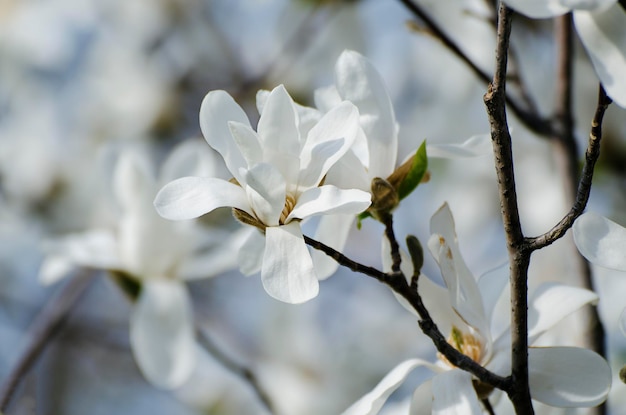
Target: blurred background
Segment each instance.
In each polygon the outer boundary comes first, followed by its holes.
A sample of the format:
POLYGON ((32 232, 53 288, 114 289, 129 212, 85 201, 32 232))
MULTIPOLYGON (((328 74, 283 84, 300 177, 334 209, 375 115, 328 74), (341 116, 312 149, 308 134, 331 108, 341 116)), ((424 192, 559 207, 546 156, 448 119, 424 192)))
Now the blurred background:
MULTIPOLYGON (((0 4, 0 380, 9 372, 27 343, 33 319, 65 282, 45 287, 37 279, 45 240, 112 221, 110 177, 114 156, 128 146, 143 146, 158 166, 176 144, 186 140, 202 140, 197 117, 202 97, 212 89, 229 91, 256 124, 255 92, 282 84, 300 104, 313 105, 313 90, 333 83, 335 60, 344 49, 354 49, 369 58, 387 83, 400 128, 399 161, 413 152, 425 138, 430 144, 459 143, 476 134, 488 133, 489 127, 482 99, 487 85, 399 1, 277 0, 3 0, 0 4)), ((319 297, 303 305, 287 305, 272 299, 263 291, 258 275, 246 278, 236 271, 189 283, 197 323, 230 359, 253 372, 279 414, 335 414, 369 391, 395 365, 409 357, 435 358, 434 348, 421 333, 414 317, 403 309, 384 285, 342 269, 322 283, 319 297)), ((248 382, 210 353, 204 353, 191 380, 175 391, 157 390, 142 377, 131 354, 128 335, 129 300, 104 272, 96 272, 92 284, 74 307, 67 322, 17 390, 7 414, 265 414, 248 382)), ((492 156, 468 159, 430 162, 431 180, 406 199, 396 212, 396 233, 402 241, 408 233, 427 241, 429 218, 445 200, 452 206, 461 250, 469 267, 477 276, 507 260, 492 156)), ((546 232, 570 209, 554 146, 510 114, 522 221, 527 236, 546 232)), ((546 118, 554 112, 555 52, 552 21, 530 21, 518 16, 513 29, 513 70, 525 89, 511 81, 512 95, 525 103, 521 90, 546 118)), ((420 0, 419 4, 481 70, 490 75, 494 59, 493 3, 485 0, 438 1, 420 0)), ((613 104, 606 115, 603 151, 588 208, 626 225, 626 112, 613 104)), ((618 317, 625 304, 626 274, 593 268, 613 368, 626 364, 626 336, 618 328, 618 317)), ((545 280, 581 284, 570 234, 532 257, 530 289, 545 280)), ((597 80, 582 48, 576 42, 574 79, 575 129, 581 160, 596 102, 597 80)), ((355 259, 378 268, 382 227, 370 220, 352 234, 345 253, 355 259)), ((580 316, 572 315, 543 343, 580 344, 585 333, 580 316)), ((403 410, 414 387, 428 373, 419 371, 391 399, 383 414, 403 410)), ((616 379, 608 407, 613 415, 626 414, 626 386, 616 379)), ((423 273, 438 281, 438 268, 428 253, 423 273)), ((219 220, 232 221, 227 212, 217 213, 219 220)), ((499 318, 508 319, 506 303, 499 318)))

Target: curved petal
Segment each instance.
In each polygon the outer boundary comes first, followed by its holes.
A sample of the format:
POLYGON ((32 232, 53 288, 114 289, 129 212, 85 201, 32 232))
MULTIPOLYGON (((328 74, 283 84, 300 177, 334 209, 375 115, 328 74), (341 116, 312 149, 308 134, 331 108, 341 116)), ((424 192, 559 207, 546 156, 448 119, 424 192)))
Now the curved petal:
POLYGON ((420 384, 414 392, 412 396, 410 406, 409 415, 432 415, 432 404, 433 398, 432 385, 432 381, 428 380, 420 384))
POLYGON ((263 150, 260 144, 257 134, 249 125, 233 121, 230 121, 228 124, 231 134, 247 164, 248 169, 255 164, 263 161, 263 150))
POLYGON ((626 228, 610 220, 591 212, 587 212, 580 216, 575 222, 573 226, 573 230, 574 240, 578 249, 582 255, 592 263, 603 267, 622 271, 626 271, 626 234, 626 228))
POLYGON ((446 202, 432 217, 430 225, 432 235, 428 242, 429 249, 440 267, 444 281, 448 289, 452 306, 466 323, 479 331, 486 341, 490 343, 490 323, 487 319, 483 306, 483 301, 477 283, 465 263, 460 253, 457 243, 453 217, 448 206, 446 202))
POLYGON ((364 191, 353 189, 344 190, 331 185, 323 185, 325 186, 311 188, 300 195, 294 208, 287 218, 286 222, 295 218, 303 219, 312 216, 324 214, 351 214, 355 215, 365 210, 371 203, 371 195, 364 191))
POLYGON ((599 405, 606 400, 611 386, 611 370, 604 358, 590 350, 572 347, 550 347, 546 348, 529 348, 529 378, 530 390, 532 398, 548 405, 558 407, 590 407, 599 405))
POLYGON ((587 304, 593 303, 598 300, 598 296, 594 292, 581 288, 555 283, 546 283, 537 288, 529 300, 528 317, 528 330, 529 344, 532 344, 540 335, 570 314, 587 304))
POLYGON ((595 71, 606 91, 608 96, 612 98, 614 102, 622 108, 626 108, 626 58, 626 11, 616 2, 609 10, 590 12, 574 12, 574 19, 577 32, 593 64, 595 71))
POLYGON ((558 16, 568 12, 572 9, 564 5, 562 0, 504 0, 505 3, 519 13, 532 18, 546 18, 558 16))
POLYGON ((248 118, 243 110, 228 93, 222 90, 216 90, 208 93, 203 100, 200 109, 199 117, 201 129, 204 137, 209 145, 221 154, 228 169, 240 183, 239 167, 247 167, 244 158, 232 137, 230 131, 228 124, 229 121, 235 121, 246 125, 250 125, 248 118))
POLYGON ((316 107, 321 111, 325 113, 329 111, 334 107, 338 105, 343 101, 335 85, 330 86, 316 89, 314 92, 314 102, 316 107))
MULTIPOLYGON (((342 252, 345 246, 350 230, 354 225, 355 219, 355 215, 329 215, 321 217, 315 234, 314 239, 323 243, 340 252, 342 252)), ((337 261, 319 250, 312 249, 311 254, 314 266, 318 279, 322 280, 327 278, 334 274, 339 265, 337 261)))
POLYGON ((43 262, 39 271, 39 278, 42 283, 49 284, 56 282, 64 276, 75 266, 89 267, 98 269, 121 270, 123 267, 120 259, 117 241, 113 232, 102 229, 78 234, 71 234, 56 240, 45 241, 43 248, 48 256, 43 262))
POLYGON ((488 134, 474 135, 462 143, 458 144, 441 144, 427 145, 427 150, 428 158, 440 158, 451 159, 475 157, 492 154, 491 136, 488 134))
POLYGON ((411 359, 401 363, 390 371, 378 384, 372 391, 362 397, 346 410, 341 415, 373 415, 378 413, 388 398, 402 383, 411 372, 416 368, 421 366, 425 366, 434 371, 441 372, 440 368, 427 361, 420 359, 411 359))
POLYGON ((273 152, 282 153, 296 156, 299 154, 301 146, 298 125, 299 121, 297 112, 295 109, 295 104, 283 85, 279 85, 271 91, 265 102, 263 109, 257 128, 258 135, 261 143, 264 149, 266 148, 273 152))
POLYGON ((265 236, 254 227, 246 240, 245 240, 238 253, 238 262, 241 273, 248 276, 261 271, 263 261, 263 257, 265 249, 265 236))
POLYGON ((397 136, 398 130, 392 104, 382 77, 367 59, 355 51, 344 51, 340 56, 336 64, 335 74, 337 89, 341 97, 357 106, 360 114, 360 123, 367 138, 369 147, 370 161, 369 170, 372 177, 387 177, 394 171, 396 162, 398 142, 397 136))
POLYGON ((432 390, 433 394, 432 411, 432 415, 482 415, 482 408, 475 391, 472 381, 472 374, 458 369, 454 369, 438 374, 432 378, 432 390))
POLYGON ((350 102, 345 101, 324 115, 321 119, 310 131, 301 152, 301 169, 298 181, 299 188, 305 189, 318 185, 328 170, 339 158, 345 154, 354 142, 359 130, 359 116, 357 108, 350 102))
POLYGON ((487 321, 491 322, 494 310, 498 301, 502 296, 509 282, 509 265, 507 260, 507 262, 487 272, 480 277, 478 281, 478 285, 486 315, 487 321))
MULTIPOLYGON (((423 302, 431 317, 441 332, 445 335, 451 332, 453 326, 461 327, 466 325, 454 311, 450 302, 448 290, 444 287, 434 282, 426 275, 420 274, 418 281, 418 290, 423 302)), ((390 273, 392 265, 389 242, 386 238, 382 238, 382 270, 390 273)), ((401 269, 406 278, 409 283, 413 273, 410 256, 403 250, 401 250, 401 269)), ((416 316, 418 316, 416 311, 405 298, 399 295, 394 292, 394 296, 403 307, 416 316)))
POLYGON ((286 202, 286 185, 285 180, 279 171, 272 165, 265 163, 259 163, 245 173, 246 187, 246 191, 250 205, 256 216, 267 226, 277 226, 286 202))
POLYGON ((140 295, 131 316, 130 327, 130 337, 132 350, 139 367, 146 378, 157 387, 171 389, 181 385, 192 373, 195 362, 195 346, 191 307, 187 292, 183 284, 169 280, 152 280, 143 284, 140 295))
POLYGON ((157 194, 154 201, 154 206, 159 214, 166 219, 179 220, 196 218, 220 207, 234 207, 245 211, 250 214, 254 214, 250 207, 245 191, 239 186, 221 179, 214 178, 184 177, 166 184, 157 194))
POLYGON ((141 206, 145 203, 146 197, 152 197, 155 191, 156 181, 150 165, 145 155, 137 150, 131 148, 126 150, 121 153, 115 167, 113 182, 113 187, 116 198, 119 204, 126 210, 132 209, 141 206))
POLYGON ((319 283, 315 274, 311 257, 307 248, 298 222, 293 222, 286 225, 266 228, 266 243, 261 273, 263 286, 269 295, 281 301, 293 304, 302 303, 316 297, 319 291, 319 283))

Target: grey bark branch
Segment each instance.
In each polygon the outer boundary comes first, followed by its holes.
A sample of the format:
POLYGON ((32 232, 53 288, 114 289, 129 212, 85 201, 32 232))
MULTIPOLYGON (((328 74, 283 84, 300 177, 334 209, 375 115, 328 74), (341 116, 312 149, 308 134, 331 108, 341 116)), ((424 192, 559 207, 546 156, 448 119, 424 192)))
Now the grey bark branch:
POLYGON ((513 164, 512 142, 508 127, 506 112, 506 85, 507 57, 513 12, 501 2, 498 11, 496 59, 494 76, 484 97, 490 124, 500 199, 501 211, 506 237, 510 263, 511 303, 511 333, 512 387, 507 392, 518 415, 533 415, 534 411, 530 395, 528 371, 527 284, 528 269, 530 260, 530 252, 524 249, 524 239, 519 216, 513 164))

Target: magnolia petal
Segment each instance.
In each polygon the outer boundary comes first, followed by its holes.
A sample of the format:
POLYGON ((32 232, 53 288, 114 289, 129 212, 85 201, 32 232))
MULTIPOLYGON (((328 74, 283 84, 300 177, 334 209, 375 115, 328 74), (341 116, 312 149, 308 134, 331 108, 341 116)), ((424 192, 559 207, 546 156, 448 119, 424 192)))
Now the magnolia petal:
POLYGON ((216 175, 216 163, 215 154, 205 141, 198 138, 199 139, 187 139, 175 147, 164 162, 161 168, 160 183, 165 183, 182 177, 193 176, 211 177, 216 175))
POLYGON ((563 4, 563 0, 504 0, 505 3, 519 13, 532 18, 546 18, 558 16, 569 12, 571 8, 563 4))
POLYGON ((439 144, 427 145, 427 150, 428 158, 442 158, 451 159, 476 157, 493 154, 490 134, 482 134, 473 136, 460 144, 439 144))
POLYGON ((354 51, 344 51, 336 62, 335 74, 337 89, 341 97, 357 106, 360 114, 360 123, 368 140, 370 159, 369 169, 371 177, 379 177, 386 178, 394 171, 396 162, 398 141, 397 140, 398 130, 392 104, 384 82, 381 76, 374 67, 365 57, 354 51))
POLYGON ((482 415, 482 408, 473 386, 471 373, 466 372, 458 369, 454 369, 436 375, 432 379, 432 390, 433 394, 432 411, 432 415, 482 415))
POLYGON ((604 358, 590 350, 572 347, 550 347, 546 348, 529 348, 529 379, 531 398, 554 407, 590 407, 599 405, 606 400, 611 386, 612 379, 611 370, 604 358))
POLYGON ((245 275, 251 275, 261 271, 263 261, 263 257, 265 249, 265 236, 255 228, 251 230, 251 231, 238 252, 238 260, 240 272, 245 275))
POLYGON ((245 173, 245 179, 247 184, 246 191, 250 205, 256 216, 267 226, 277 226, 286 202, 286 185, 285 180, 279 171, 272 165, 265 163, 259 163, 245 173))
POLYGON ((295 109, 294 103, 283 85, 279 85, 271 91, 265 103, 257 128, 258 135, 263 147, 271 151, 293 155, 298 155, 300 151, 300 137, 298 127, 298 115, 295 109))
POLYGON ((370 191, 371 185, 371 179, 365 166, 352 149, 351 149, 332 166, 328 171, 324 179, 324 184, 331 184, 344 189, 358 189, 366 191, 370 191))
POLYGON ((587 212, 580 216, 575 222, 573 226, 573 230, 574 240, 578 249, 582 255, 592 263, 603 267, 622 271, 626 271, 626 234, 626 228, 606 218, 591 212, 587 212))
POLYGON ((47 255, 39 270, 39 278, 42 283, 49 284, 56 282, 67 274, 75 266, 80 266, 98 269, 121 270, 122 268, 116 237, 110 230, 97 229, 85 233, 73 234, 55 240, 45 241, 43 248, 47 255))
POLYGON ((222 90, 216 90, 208 93, 203 100, 200 110, 199 116, 201 129, 204 137, 209 145, 221 154, 227 167, 236 179, 241 182, 239 175, 239 167, 247 167, 244 158, 232 137, 229 129, 228 122, 233 121, 248 125, 250 125, 248 118, 243 110, 228 93, 222 90))
POLYGON ((158 387, 168 389, 176 388, 186 381, 193 371, 195 363, 195 346, 192 313, 189 297, 184 285, 178 282, 169 280, 152 280, 143 284, 140 295, 131 316, 130 327, 130 337, 132 350, 139 367, 147 380, 158 387))
POLYGON ((157 194, 154 201, 154 206, 161 217, 172 220, 180 220, 196 218, 220 207, 233 207, 253 214, 248 201, 245 191, 239 186, 224 180, 213 178, 191 177, 185 177, 173 181, 165 185, 157 194))
MULTIPOLYGON (((349 233, 355 222, 355 215, 328 215, 321 217, 315 234, 314 239, 323 243, 340 252, 344 249, 349 233)), ((319 250, 312 249, 311 254, 318 279, 322 280, 327 278, 334 274, 339 265, 337 261, 319 250)))
POLYGON ((581 40, 593 64, 595 71, 608 95, 619 107, 626 108, 626 58, 626 11, 617 3, 612 0, 613 6, 604 11, 586 12, 574 12, 574 18, 575 26, 581 40))
POLYGON ((432 404, 433 398, 432 385, 432 381, 428 380, 420 384, 414 392, 412 396, 410 406, 409 415, 432 415, 432 404))
POLYGON ((346 153, 355 140, 359 131, 359 116, 357 108, 350 102, 344 101, 323 116, 320 120, 310 131, 301 152, 301 169, 298 181, 299 187, 305 189, 310 187, 317 186, 331 166, 342 156, 346 153))
POLYGON ((531 344, 542 334, 564 318, 585 305, 596 302, 599 298, 594 292, 581 288, 555 283, 546 283, 537 288, 529 300, 528 317, 528 330, 529 344, 531 344))
POLYGON ((316 89, 314 92, 314 102, 316 107, 321 111, 325 113, 330 111, 334 107, 338 105, 343 101, 335 85, 330 86, 316 89))
POLYGON ((362 397, 346 410, 341 415, 374 415, 378 413, 388 398, 402 383, 411 372, 417 367, 424 366, 436 372, 442 371, 441 369, 431 363, 421 359, 410 359, 401 363, 390 371, 378 384, 372 391, 362 397))
POLYGON ((247 167, 251 167, 257 163, 263 161, 263 150, 260 144, 257 134, 249 125, 232 121, 228 123, 228 125, 232 136, 240 151, 247 163, 247 167))
POLYGON ((113 180, 113 189, 118 203, 126 210, 132 209, 145 203, 146 198, 153 197, 156 184, 155 177, 147 158, 140 152, 133 149, 128 149, 120 155, 115 168, 113 180))
MULTIPOLYGON (((294 103, 299 120, 298 129, 299 127, 300 137, 305 137, 313 126, 319 121, 323 114, 317 108, 313 108, 294 103)), ((260 115, 262 113, 270 93, 270 91, 264 90, 258 90, 256 97, 256 105, 260 115)), ((339 98, 337 103, 342 102, 339 98)), ((327 113, 327 110, 323 111, 327 113)))
POLYGON ((507 262, 487 272, 480 277, 478 281, 478 285, 486 315, 487 321, 492 321, 493 312, 499 299, 501 298, 504 293, 505 288, 508 286, 510 274, 508 260, 507 262))
MULTIPOLYGON (((423 302, 431 317, 441 332, 445 335, 450 332, 453 326, 461 328, 466 325, 454 311, 451 305, 448 290, 440 285, 434 282, 426 275, 420 274, 418 281, 418 290, 423 302)), ((390 272, 392 267, 391 252, 389 241, 385 238, 382 238, 382 269, 386 272, 390 272)), ((410 256, 403 250, 401 250, 401 270, 407 279, 409 284, 413 274, 413 270, 410 256)), ((417 312, 405 298, 394 292, 394 296, 403 307, 416 316, 418 316, 417 312)))
POLYGON ((316 277, 311 257, 307 248, 298 222, 293 222, 286 225, 266 228, 266 243, 261 273, 263 286, 269 295, 281 301, 293 304, 302 303, 316 297, 319 291, 319 283, 316 277))
POLYGON ((476 281, 464 262, 457 244, 456 235, 452 214, 446 202, 432 217, 430 222, 431 236, 428 242, 429 250, 439 265, 445 283, 449 291, 451 304, 462 319, 469 325, 479 331, 486 341, 490 343, 490 325, 483 307, 483 301, 476 281))
POLYGON ((324 214, 351 214, 355 215, 367 209, 371 202, 371 195, 364 191, 353 189, 340 189, 331 185, 323 185, 325 186, 311 188, 300 195, 296 205, 288 217, 286 221, 287 222, 294 218, 303 219, 312 216, 324 214))

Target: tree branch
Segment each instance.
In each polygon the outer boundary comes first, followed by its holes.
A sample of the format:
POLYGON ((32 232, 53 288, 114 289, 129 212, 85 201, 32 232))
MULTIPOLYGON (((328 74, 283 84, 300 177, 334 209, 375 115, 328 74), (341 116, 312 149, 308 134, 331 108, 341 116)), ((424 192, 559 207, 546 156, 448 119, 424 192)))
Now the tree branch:
POLYGON ((236 362, 221 349, 217 345, 205 330, 197 327, 196 332, 198 340, 198 343, 224 366, 232 372, 243 378, 252 389, 259 400, 271 415, 275 413, 274 407, 271 399, 262 387, 256 376, 252 370, 245 366, 236 362))
POLYGON ((530 395, 528 374, 527 281, 530 253, 524 249, 524 240, 519 215, 514 175, 511 137, 508 128, 506 113, 506 79, 507 59, 513 11, 501 2, 498 13, 495 73, 484 99, 490 123, 502 215, 510 261, 511 303, 511 322, 512 386, 508 393, 518 415, 532 415, 534 411, 530 395))
POLYGON ((598 102, 592 123, 590 132, 588 145, 585 156, 585 160, 574 203, 569 212, 552 229, 545 233, 536 237, 526 239, 526 248, 531 251, 540 249, 551 244, 563 236, 566 232, 573 224, 576 219, 583 213, 589 198, 592 183, 594 168, 600 154, 600 147, 602 135, 602 124, 604 115, 608 107, 612 101, 606 94, 601 85, 599 86, 598 102))
POLYGON ((93 279, 91 275, 82 272, 70 278, 59 291, 42 309, 33 322, 29 330, 29 339, 13 368, 0 387, 0 412, 5 411, 8 407, 15 391, 20 382, 40 357, 46 347, 59 332, 74 306, 90 285, 93 279))
MULTIPOLYGON (((341 265, 345 266, 353 271, 365 274, 387 285, 394 291, 406 299, 417 312, 420 318, 418 322, 421 329, 433 342, 438 352, 442 354, 451 364, 476 376, 480 381, 505 391, 511 390, 510 378, 505 378, 488 370, 449 344, 432 319, 417 290, 412 289, 405 276, 401 271, 392 274, 382 272, 374 268, 357 263, 334 249, 305 235, 304 239, 308 245, 325 253, 334 259, 341 265)), ((417 278, 412 278, 412 284, 417 285, 417 278)))
MULTIPOLYGON (((400 0, 409 10, 425 24, 431 34, 442 42, 445 47, 447 48, 469 67, 472 72, 481 80, 488 85, 491 81, 491 76, 481 69, 446 33, 418 4, 411 0, 400 0)), ((505 94, 505 99, 511 111, 532 131, 538 134, 545 135, 551 134, 552 128, 551 123, 536 113, 522 108, 509 96, 505 94)))

